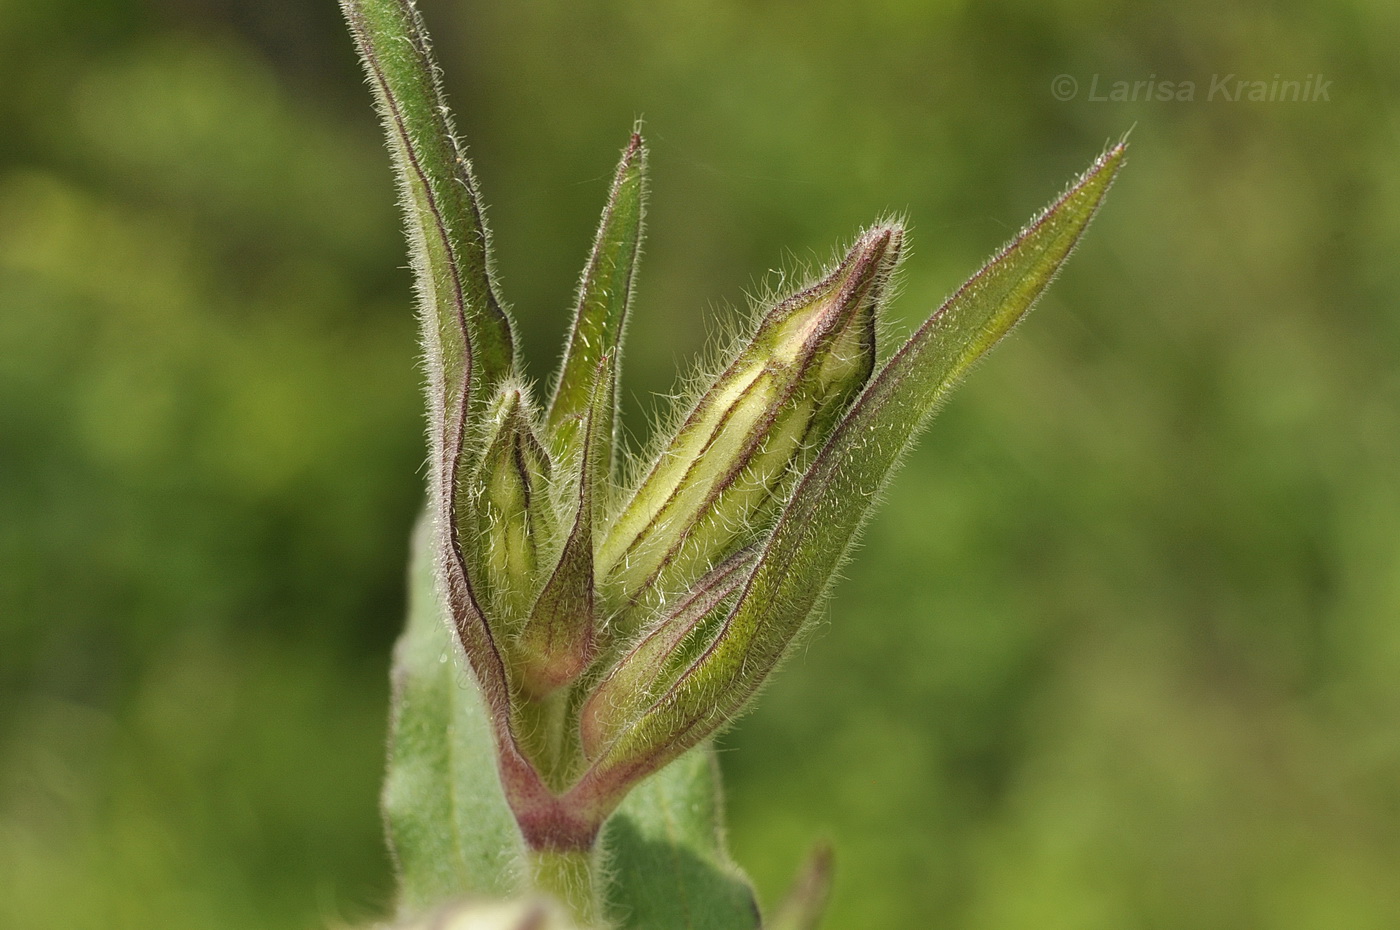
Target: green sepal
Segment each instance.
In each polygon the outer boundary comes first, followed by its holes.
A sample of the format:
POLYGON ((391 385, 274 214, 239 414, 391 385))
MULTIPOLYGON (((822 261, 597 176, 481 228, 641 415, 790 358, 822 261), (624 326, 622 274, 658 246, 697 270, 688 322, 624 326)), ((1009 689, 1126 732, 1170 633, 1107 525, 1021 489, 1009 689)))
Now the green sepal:
POLYGON ((604 355, 596 365, 591 386, 590 407, 586 411, 579 457, 572 462, 577 473, 577 504, 574 521, 554 571, 545 584, 512 651, 520 687, 527 698, 540 700, 573 681, 587 668, 596 654, 598 617, 595 600, 594 535, 600 493, 605 492, 607 477, 601 462, 603 452, 601 434, 610 419, 615 383, 614 356, 604 355))
POLYGON ((454 627, 501 733, 508 715, 508 682, 498 640, 491 629, 477 590, 481 578, 474 541, 479 523, 471 481, 480 452, 468 424, 478 422, 497 386, 516 369, 512 325, 496 290, 491 264, 490 241, 474 174, 452 127, 423 23, 411 0, 340 0, 380 112, 399 187, 416 287, 428 385, 430 456, 429 488, 438 569, 454 627))
POLYGON ((667 608, 614 664, 584 702, 579 714, 581 747, 586 758, 595 758, 625 726, 633 722, 668 688, 704 646, 707 631, 711 637, 716 630, 708 625, 744 583, 757 553, 746 549, 705 576, 677 603, 667 608))

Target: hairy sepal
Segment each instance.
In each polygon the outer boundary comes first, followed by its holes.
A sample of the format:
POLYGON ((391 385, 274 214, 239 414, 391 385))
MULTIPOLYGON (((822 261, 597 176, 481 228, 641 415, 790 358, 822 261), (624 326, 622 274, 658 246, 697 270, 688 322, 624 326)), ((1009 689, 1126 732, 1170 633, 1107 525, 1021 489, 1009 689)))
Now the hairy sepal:
POLYGON ((585 412, 580 453, 573 463, 577 471, 577 504, 573 523, 554 571, 541 592, 515 647, 520 688, 530 700, 541 700, 576 679, 590 664, 597 650, 598 617, 595 593, 594 538, 599 496, 604 493, 608 477, 602 461, 606 444, 601 435, 611 421, 615 382, 614 355, 604 355, 595 366, 590 391, 590 406, 585 412))
POLYGON ((614 665, 584 703, 580 713, 581 744, 586 757, 592 759, 628 724, 632 722, 668 688, 685 668, 684 656, 703 641, 707 623, 742 586, 757 556, 753 550, 745 550, 725 562, 697 582, 689 593, 663 612, 614 665))

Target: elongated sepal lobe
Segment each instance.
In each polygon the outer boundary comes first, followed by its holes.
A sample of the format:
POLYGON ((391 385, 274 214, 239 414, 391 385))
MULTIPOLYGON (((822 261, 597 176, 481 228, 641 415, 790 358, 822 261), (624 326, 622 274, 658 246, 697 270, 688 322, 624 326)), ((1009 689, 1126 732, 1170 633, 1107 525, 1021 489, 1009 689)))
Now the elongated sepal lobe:
POLYGON ((490 389, 514 370, 514 341, 511 323, 496 292, 491 265, 490 240, 475 176, 458 140, 439 85, 438 71, 419 13, 411 0, 340 0, 380 108, 400 184, 420 296, 425 305, 425 327, 437 330, 445 351, 444 364, 475 368, 470 377, 490 389))

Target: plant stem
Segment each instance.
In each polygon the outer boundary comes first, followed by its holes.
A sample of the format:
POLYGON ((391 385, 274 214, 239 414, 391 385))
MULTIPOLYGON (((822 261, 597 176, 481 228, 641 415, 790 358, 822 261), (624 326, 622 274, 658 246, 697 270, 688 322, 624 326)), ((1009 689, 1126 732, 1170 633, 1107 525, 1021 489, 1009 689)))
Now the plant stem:
POLYGON ((595 928, 602 925, 593 865, 594 857, 592 850, 582 851, 535 850, 528 853, 532 884, 538 890, 550 895, 566 907, 571 918, 582 928, 595 928))

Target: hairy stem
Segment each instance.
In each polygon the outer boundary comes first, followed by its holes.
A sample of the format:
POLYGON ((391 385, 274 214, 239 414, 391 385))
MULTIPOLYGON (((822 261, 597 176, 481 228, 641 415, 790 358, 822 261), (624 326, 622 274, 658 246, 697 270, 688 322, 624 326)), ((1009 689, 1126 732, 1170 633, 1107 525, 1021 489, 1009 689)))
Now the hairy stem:
POLYGON ((567 908, 571 917, 580 927, 589 928, 601 926, 601 914, 594 866, 595 854, 589 851, 532 850, 528 855, 533 887, 552 896, 567 908))

